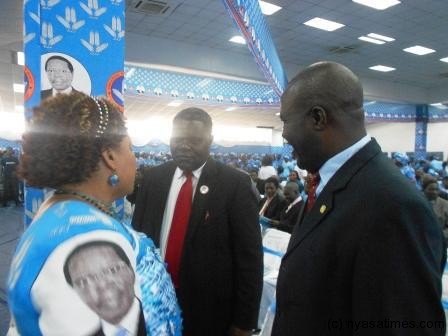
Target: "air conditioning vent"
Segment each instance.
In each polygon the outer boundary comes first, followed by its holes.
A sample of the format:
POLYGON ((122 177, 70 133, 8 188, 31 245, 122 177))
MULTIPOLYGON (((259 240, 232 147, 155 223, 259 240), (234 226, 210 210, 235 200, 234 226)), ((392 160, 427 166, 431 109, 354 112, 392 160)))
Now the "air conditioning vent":
POLYGON ((356 45, 350 45, 346 46, 338 46, 330 47, 329 49, 330 53, 337 54, 344 54, 354 52, 356 49, 356 45))
POLYGON ((134 0, 129 8, 131 10, 135 12, 143 13, 149 15, 166 15, 170 13, 175 9, 176 9, 179 4, 180 0, 170 0, 166 1, 160 0, 162 1, 156 0, 134 0))
POLYGON ((440 72, 439 77, 444 78, 448 78, 448 72, 444 72, 446 73, 441 73, 440 72))

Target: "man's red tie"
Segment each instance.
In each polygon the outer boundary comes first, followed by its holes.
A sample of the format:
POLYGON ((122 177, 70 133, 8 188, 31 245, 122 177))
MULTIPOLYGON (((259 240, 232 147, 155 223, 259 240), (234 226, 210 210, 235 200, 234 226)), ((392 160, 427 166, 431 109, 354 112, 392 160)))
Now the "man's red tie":
POLYGON ((316 191, 320 181, 320 176, 318 172, 316 174, 312 174, 311 180, 309 181, 310 185, 308 191, 308 197, 306 205, 306 212, 309 212, 313 206, 316 200, 316 191))
POLYGON ((184 240, 188 225, 191 211, 193 186, 192 183, 192 172, 184 172, 184 176, 186 176, 186 180, 182 186, 178 195, 168 238, 165 259, 167 263, 168 272, 170 273, 175 288, 178 288, 179 284, 179 272, 180 260, 182 255, 184 240))

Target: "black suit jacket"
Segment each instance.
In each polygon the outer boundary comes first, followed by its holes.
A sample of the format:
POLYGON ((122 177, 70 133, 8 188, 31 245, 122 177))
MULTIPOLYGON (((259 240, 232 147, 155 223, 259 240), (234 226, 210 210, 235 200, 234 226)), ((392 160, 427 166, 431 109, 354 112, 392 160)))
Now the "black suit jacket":
POLYGON ((353 335, 357 329, 356 335, 445 335, 444 328, 401 328, 372 328, 388 320, 406 324, 430 321, 446 321, 441 303, 441 277, 446 258, 446 252, 441 231, 432 211, 420 193, 403 177, 398 169, 383 155, 376 141, 372 140, 339 169, 320 194, 311 210, 303 219, 300 226, 295 227, 286 253, 281 264, 277 285, 277 308, 272 336, 321 335, 353 335), (358 322, 358 330, 353 324, 358 322))
MULTIPOLYGON (((285 199, 280 196, 281 195, 276 194, 268 205, 267 208, 264 213, 264 217, 266 217, 270 219, 279 220, 280 218, 281 211, 286 207, 287 207, 287 203, 285 199)), ((258 207, 258 211, 260 211, 264 205, 267 200, 267 196, 259 201, 258 207)))
MULTIPOLYGON (((183 316, 184 335, 226 335, 231 324, 246 330, 256 328, 262 288, 263 267, 261 234, 258 222, 257 204, 248 175, 226 166, 209 158, 203 169, 195 192, 189 224, 186 235, 179 273, 180 281, 177 293, 183 316), (200 186, 208 186, 209 190, 206 194, 200 193, 200 186)), ((137 198, 133 220, 133 225, 136 229, 144 232, 154 239, 155 244, 159 246, 162 220, 171 183, 176 167, 173 161, 150 169, 144 173, 143 183, 137 198)))
POLYGON ((287 206, 281 211, 280 216, 279 223, 278 225, 274 225, 273 227, 285 232, 292 233, 294 226, 297 224, 299 216, 303 210, 304 204, 303 200, 302 200, 295 204, 294 204, 288 212, 286 212, 287 208, 287 206))

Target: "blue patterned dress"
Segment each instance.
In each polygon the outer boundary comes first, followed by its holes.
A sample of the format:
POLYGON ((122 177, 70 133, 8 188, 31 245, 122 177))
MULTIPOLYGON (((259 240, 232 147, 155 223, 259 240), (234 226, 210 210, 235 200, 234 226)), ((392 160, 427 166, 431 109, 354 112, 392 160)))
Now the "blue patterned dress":
POLYGON ((8 279, 8 303, 18 332, 22 335, 91 335, 101 328, 101 319, 81 299, 73 288, 68 284, 63 270, 63 266, 68 255, 77 247, 90 242, 111 242, 121 248, 129 259, 135 275, 134 293, 141 305, 148 335, 181 335, 181 317, 173 286, 164 264, 152 241, 144 235, 135 231, 129 226, 121 223, 90 205, 84 202, 72 200, 55 203, 30 225, 21 238, 14 255, 8 279))

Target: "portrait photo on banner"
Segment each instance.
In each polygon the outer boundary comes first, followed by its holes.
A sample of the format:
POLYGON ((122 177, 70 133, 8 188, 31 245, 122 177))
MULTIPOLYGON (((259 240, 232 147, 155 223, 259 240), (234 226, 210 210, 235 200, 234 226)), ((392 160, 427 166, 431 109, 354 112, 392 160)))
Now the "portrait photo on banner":
POLYGON ((46 53, 41 56, 41 100, 55 95, 61 93, 82 92, 91 96, 91 91, 92 83, 88 72, 82 64, 74 58, 66 54, 60 53, 46 53))

